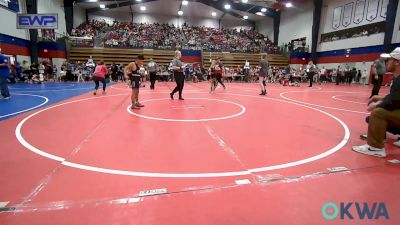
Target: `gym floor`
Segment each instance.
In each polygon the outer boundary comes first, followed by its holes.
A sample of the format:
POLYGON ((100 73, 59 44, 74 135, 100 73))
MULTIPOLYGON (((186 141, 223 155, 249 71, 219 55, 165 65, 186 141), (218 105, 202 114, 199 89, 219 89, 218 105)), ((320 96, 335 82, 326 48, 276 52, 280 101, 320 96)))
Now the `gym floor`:
MULTIPOLYGON (((393 224, 400 221, 399 165, 388 160, 400 159, 400 149, 392 145, 396 137, 389 134, 385 148, 389 154, 387 158, 378 158, 351 152, 351 146, 365 144, 358 136, 367 132, 366 105, 372 86, 319 84, 312 87, 286 87, 276 84, 267 84, 268 96, 259 96, 259 85, 255 83, 227 83, 228 90, 219 87, 214 95, 209 93, 209 83, 186 83, 184 89, 184 101, 171 100, 168 93, 175 87, 174 83, 161 82, 156 84, 156 90, 149 90, 148 85, 140 91, 140 98, 145 107, 139 110, 130 110, 130 89, 121 82, 108 87, 106 95, 92 95, 93 84, 58 83, 39 85, 10 85, 12 100, 0 101, 0 164, 1 168, 0 211, 0 225, 51 224, 155 224, 209 225, 254 224, 393 224), (385 203, 390 220, 336 219, 328 220, 322 215, 322 207, 329 201, 339 206, 341 202, 385 203)), ((388 87, 382 87, 381 94, 388 93, 388 87)), ((357 212, 354 206, 350 211, 357 212)))

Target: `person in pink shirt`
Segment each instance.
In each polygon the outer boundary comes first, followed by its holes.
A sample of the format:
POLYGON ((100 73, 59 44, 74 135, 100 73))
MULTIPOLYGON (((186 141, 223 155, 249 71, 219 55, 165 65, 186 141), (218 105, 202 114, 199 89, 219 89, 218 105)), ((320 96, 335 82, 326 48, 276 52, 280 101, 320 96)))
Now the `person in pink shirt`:
POLYGON ((104 61, 101 60, 96 67, 95 70, 92 75, 93 76, 92 78, 95 83, 95 89, 93 93, 93 95, 96 95, 99 87, 99 82, 102 82, 103 87, 103 91, 102 94, 105 94, 106 92, 106 82, 105 77, 107 73, 108 70, 106 65, 104 65, 104 61))

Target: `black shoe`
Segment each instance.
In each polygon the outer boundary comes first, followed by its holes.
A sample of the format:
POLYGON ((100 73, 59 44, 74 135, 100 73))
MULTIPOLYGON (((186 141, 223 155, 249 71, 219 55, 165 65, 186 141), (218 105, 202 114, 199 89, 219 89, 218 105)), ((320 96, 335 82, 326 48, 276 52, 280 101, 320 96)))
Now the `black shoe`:
POLYGON ((139 110, 140 108, 140 107, 132 104, 131 107, 131 109, 135 109, 139 110))
POLYGON ((360 134, 360 139, 363 140, 367 140, 368 138, 367 139, 367 134, 362 134, 361 136, 360 134))
POLYGON ((184 100, 184 98, 180 97, 179 96, 179 100, 184 100))
POLYGON ((173 93, 170 93, 170 96, 171 100, 175 100, 174 99, 173 93))
POLYGON ((264 92, 262 92, 258 95, 264 95, 264 92))

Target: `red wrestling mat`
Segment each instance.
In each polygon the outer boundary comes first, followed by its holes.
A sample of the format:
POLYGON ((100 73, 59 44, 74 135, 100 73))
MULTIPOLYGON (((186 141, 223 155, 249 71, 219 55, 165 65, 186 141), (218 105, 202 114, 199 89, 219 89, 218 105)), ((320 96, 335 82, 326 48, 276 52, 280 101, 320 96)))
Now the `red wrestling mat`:
MULTIPOLYGON (((130 91, 125 84, 117 84, 108 89, 107 96, 86 94, 0 122, 0 133, 2 137, 0 156, 2 169, 0 196, 1 224, 231 224, 392 224, 400 219, 399 215, 400 205, 397 200, 400 196, 394 187, 400 184, 398 177, 399 166, 388 162, 389 159, 400 159, 400 149, 393 147, 391 135, 386 146, 389 156, 384 159, 365 156, 352 152, 350 146, 363 144, 358 135, 365 133, 368 126, 364 123, 366 103, 371 88, 364 86, 353 86, 317 85, 313 88, 267 85, 268 96, 258 96, 259 88, 258 84, 228 83, 226 91, 219 87, 214 95, 209 93, 209 83, 185 83, 184 101, 170 100, 168 94, 173 87, 174 83, 158 83, 154 91, 145 88, 141 89, 140 98, 145 107, 140 110, 130 110, 130 91), (329 202, 337 204, 353 202, 349 209, 353 221, 346 215, 341 220, 342 211, 332 221, 325 218, 322 212, 323 206, 329 202), (374 208, 373 216, 381 215, 376 220, 360 219, 355 202, 365 203, 372 208, 373 203, 382 203, 374 208), (385 211, 391 219, 386 219, 385 211)), ((336 213, 331 206, 326 212, 328 216, 336 213)), ((388 89, 382 88, 381 93, 387 93, 388 89)))

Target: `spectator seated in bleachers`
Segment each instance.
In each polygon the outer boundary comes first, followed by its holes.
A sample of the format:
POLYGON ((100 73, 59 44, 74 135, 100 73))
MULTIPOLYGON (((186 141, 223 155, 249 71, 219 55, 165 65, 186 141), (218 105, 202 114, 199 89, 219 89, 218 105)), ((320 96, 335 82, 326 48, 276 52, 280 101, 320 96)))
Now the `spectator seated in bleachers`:
POLYGON ((263 52, 271 54, 276 54, 280 53, 279 48, 272 43, 269 38, 251 29, 243 29, 239 30, 233 29, 221 29, 184 25, 180 28, 177 28, 173 25, 156 23, 152 24, 124 22, 120 22, 114 21, 111 25, 103 21, 93 20, 83 23, 71 31, 71 36, 78 37, 92 37, 101 40, 103 47, 126 47, 141 48, 164 49, 175 49, 179 48, 186 49, 193 49, 211 51, 248 52, 258 53, 263 52))

